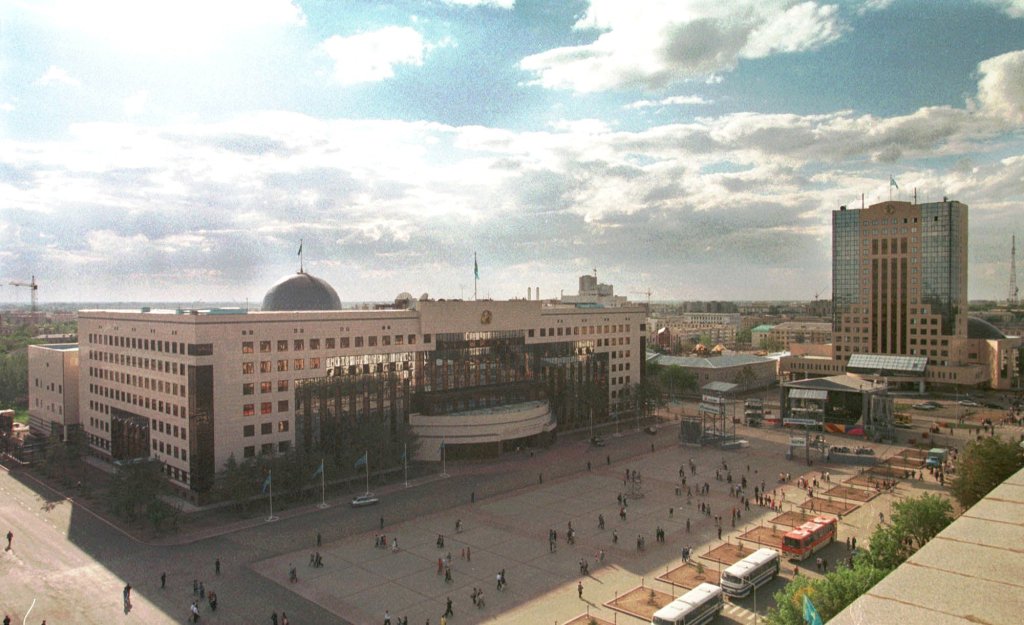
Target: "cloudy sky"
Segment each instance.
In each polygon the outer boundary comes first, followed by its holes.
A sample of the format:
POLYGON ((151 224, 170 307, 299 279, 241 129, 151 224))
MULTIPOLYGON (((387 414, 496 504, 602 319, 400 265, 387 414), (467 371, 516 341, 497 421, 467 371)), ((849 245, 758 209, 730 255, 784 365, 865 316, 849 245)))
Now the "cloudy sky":
MULTIPOLYGON (((272 282, 297 269, 300 238, 307 270, 333 283, 343 300, 389 299, 401 291, 444 297, 473 296, 473 251, 479 255, 481 297, 524 297, 530 285, 546 296, 575 292, 577 275, 593 271, 623 294, 651 289, 654 299, 809 299, 830 294, 830 211, 885 199, 960 200, 970 206, 970 297, 1006 298, 1011 234, 1024 235, 1024 0, 713 0, 174 0, 5 0, 0 3, 0 279, 38 278, 41 301, 258 301, 272 282)), ((24 290, 3 286, 0 303, 28 301, 24 290)))

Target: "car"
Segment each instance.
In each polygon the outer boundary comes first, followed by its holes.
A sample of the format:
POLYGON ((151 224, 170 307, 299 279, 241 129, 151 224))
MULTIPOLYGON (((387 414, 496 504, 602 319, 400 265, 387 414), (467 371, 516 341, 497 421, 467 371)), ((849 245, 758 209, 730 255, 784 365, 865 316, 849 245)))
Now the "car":
POLYGON ((979 403, 973 400, 969 399, 964 399, 957 402, 960 406, 970 407, 980 407, 979 403))
POLYGON ((938 406, 933 402, 924 402, 922 403, 914 404, 911 408, 918 410, 923 410, 927 411, 936 409, 938 406))
POLYGON ((656 435, 658 430, 656 426, 652 425, 645 427, 644 431, 648 434, 652 435, 656 435))
POLYGON ((597 447, 602 447, 606 445, 604 439, 598 436, 590 437, 590 444, 597 447))
POLYGON ((372 493, 368 492, 352 499, 351 503, 352 507, 362 507, 377 504, 380 500, 372 493))
POLYGON ((1006 407, 994 402, 983 402, 982 405, 986 408, 1000 410, 1004 410, 1006 407))

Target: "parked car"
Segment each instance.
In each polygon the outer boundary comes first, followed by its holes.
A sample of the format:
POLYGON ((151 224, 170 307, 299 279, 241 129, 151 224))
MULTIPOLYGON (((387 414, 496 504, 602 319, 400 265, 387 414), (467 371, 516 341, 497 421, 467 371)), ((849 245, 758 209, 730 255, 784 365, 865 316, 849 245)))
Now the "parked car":
POLYGON ((377 504, 380 500, 372 493, 367 492, 352 499, 351 504, 354 507, 362 507, 377 504))
POLYGON ((590 438, 590 444, 597 447, 602 447, 606 445, 604 439, 598 436, 595 436, 590 438))
POLYGON ((983 402, 982 405, 986 408, 1000 410, 1004 410, 1006 407, 994 402, 983 402))
POLYGON ((939 406, 933 402, 923 402, 912 405, 912 409, 921 410, 927 411, 936 409, 939 406))
POLYGON ((958 400, 959 405, 967 407, 980 407, 979 403, 973 400, 969 399, 958 400))
POLYGON ((648 434, 652 435, 656 435, 658 430, 656 426, 652 425, 646 427, 644 431, 648 434))

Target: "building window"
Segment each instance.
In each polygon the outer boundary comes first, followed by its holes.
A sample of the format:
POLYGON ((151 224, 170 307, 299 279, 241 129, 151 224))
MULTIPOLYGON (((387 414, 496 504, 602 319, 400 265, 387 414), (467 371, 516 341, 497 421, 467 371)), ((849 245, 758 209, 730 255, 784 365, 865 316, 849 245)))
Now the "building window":
POLYGON ((410 334, 407 341, 409 345, 415 345, 416 343, 416 335, 412 334, 410 334))
POLYGON ((299 371, 304 369, 304 359, 300 358, 296 358, 298 359, 294 359, 293 365, 294 371, 299 371))
POLYGON ((273 406, 272 402, 261 402, 261 414, 271 414, 273 406))
POLYGON ((304 339, 295 339, 293 342, 293 351, 304 351, 304 339))
POLYGON ((342 337, 339 339, 340 343, 340 348, 345 349, 350 347, 350 339, 347 337, 342 337))
POLYGON ((280 392, 289 390, 289 379, 281 379, 283 380, 278 380, 277 389, 280 392))
POLYGON ((261 424, 261 435, 268 435, 273 433, 273 422, 266 422, 261 424))
POLYGON ((358 348, 363 347, 363 337, 359 336, 355 337, 354 338, 354 347, 358 348))
POLYGON ((423 335, 423 343, 428 344, 432 343, 432 334, 427 333, 423 335))
POLYGON ((273 447, 274 447, 273 443, 266 443, 261 445, 261 455, 271 455, 273 452, 273 447))
POLYGON ((250 341, 242 343, 242 353, 246 353, 246 354, 254 352, 254 343, 250 341))
POLYGON ((260 361, 260 373, 272 373, 272 362, 268 360, 266 361, 260 361))
POLYGON ((381 337, 381 344, 384 346, 389 346, 391 343, 391 338, 389 335, 385 335, 381 337))
POLYGON ((255 428, 252 424, 243 426, 243 437, 253 437, 255 434, 255 428))
POLYGON ((325 339, 325 349, 332 350, 330 349, 335 349, 335 339, 333 338, 329 338, 325 339))
POLYGON ((285 338, 285 340, 277 340, 277 351, 280 352, 284 351, 288 351, 288 342, 285 338))
POLYGON ((255 446, 247 446, 243 448, 243 458, 250 458, 255 457, 255 446))
POLYGON ((282 420, 278 422, 278 432, 289 432, 289 420, 282 420))
POLYGON ((310 369, 319 369, 320 367, 320 358, 318 357, 312 357, 314 358, 310 358, 310 369))
POLYGON ((277 372, 285 372, 289 370, 289 364, 287 360, 277 360, 277 372))
MULTIPOLYGON (((368 337, 367 342, 367 346, 369 347, 373 347, 377 345, 377 335, 373 335, 368 337)), ((358 338, 357 341, 358 343, 358 338)))
POLYGON ((243 362, 242 367, 242 374, 244 375, 253 374, 255 370, 254 362, 243 362))
POLYGON ((309 346, 310 350, 319 350, 320 348, 320 339, 312 338, 309 342, 309 346))
POLYGON ((260 341, 260 353, 267 353, 271 352, 272 343, 268 340, 263 340, 265 341, 260 341))
POLYGON ((254 394, 254 383, 244 383, 242 390, 243 395, 250 395, 254 394))
POLYGON ((243 407, 243 416, 254 416, 255 412, 254 404, 245 404, 243 407))
POLYGON ((272 381, 263 381, 260 385, 260 393, 267 393, 272 392, 273 388, 272 387, 272 381))
POLYGON ((289 400, 278 400, 278 412, 288 412, 289 408, 289 400))

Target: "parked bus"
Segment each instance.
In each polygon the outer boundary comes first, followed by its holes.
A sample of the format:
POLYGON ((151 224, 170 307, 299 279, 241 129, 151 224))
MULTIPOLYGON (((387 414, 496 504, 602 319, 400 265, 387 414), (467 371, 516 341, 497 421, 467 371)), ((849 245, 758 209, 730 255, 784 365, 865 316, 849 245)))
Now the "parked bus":
POLYGON ((722 588, 716 585, 708 583, 702 583, 694 589, 677 598, 653 614, 651 625, 700 625, 712 621, 723 609, 724 601, 722 588))
POLYGON ((741 598, 747 596, 753 590, 771 581, 778 573, 780 569, 780 557, 778 552, 770 548, 761 548, 742 560, 730 566, 721 573, 721 586, 724 593, 731 597, 741 598))
POLYGON ((837 519, 833 517, 819 516, 810 521, 806 522, 797 528, 792 529, 784 535, 782 550, 787 559, 801 561, 833 542, 837 536, 837 519))

